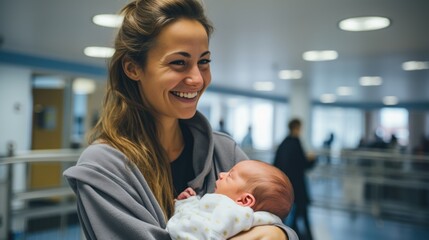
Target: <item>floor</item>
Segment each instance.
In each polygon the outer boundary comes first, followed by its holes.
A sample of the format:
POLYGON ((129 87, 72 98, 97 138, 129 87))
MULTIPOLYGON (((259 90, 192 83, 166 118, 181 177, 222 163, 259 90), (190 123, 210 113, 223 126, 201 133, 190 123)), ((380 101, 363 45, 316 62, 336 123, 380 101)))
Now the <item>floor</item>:
POLYGON ((357 214, 353 215, 347 212, 336 210, 328 210, 314 207, 310 209, 310 215, 312 232, 315 240, 382 240, 386 239, 393 240, 412 240, 425 240, 429 239, 429 224, 425 226, 389 220, 383 219, 376 219, 370 215, 362 214, 357 214))
MULTIPOLYGON (((372 215, 362 212, 354 213, 344 210, 329 208, 325 205, 312 205, 309 210, 312 231, 314 240, 406 240, 429 240, 429 222, 422 221, 413 223, 412 218, 417 216, 420 213, 427 213, 428 199, 424 201, 405 201, 395 204, 395 209, 408 205, 416 207, 418 211, 405 211, 406 216, 399 218, 394 218, 390 215, 372 215)), ((51 217, 43 219, 34 219, 27 222, 27 233, 14 233, 14 239, 25 240, 74 240, 81 239, 81 233, 77 218, 75 214, 70 214, 65 222, 69 223, 69 227, 59 230, 60 222, 59 217, 51 217)), ((358 204, 364 203, 372 196, 366 196, 364 184, 356 179, 346 178, 346 180, 323 180, 311 178, 310 193, 314 198, 319 199, 318 197, 329 196, 330 201, 341 200, 346 197, 348 202, 354 202, 358 204)), ((35 207, 44 203, 36 202, 35 207)), ((409 195, 413 199, 418 199, 413 195, 409 195)), ((426 215, 425 219, 429 219, 426 215)), ((318 202, 313 201, 314 204, 318 202)))
POLYGON ((41 231, 37 231, 29 233, 15 233, 13 239, 14 240, 77 240, 81 238, 80 226, 76 225, 72 225, 62 231, 58 229, 45 230, 41 231))
MULTIPOLYGON (((386 239, 393 240, 425 240, 429 239, 429 227, 407 223, 383 219, 376 219, 371 216, 363 214, 357 214, 353 215, 347 212, 339 210, 329 210, 317 207, 310 207, 310 214, 311 224, 314 240, 382 240, 386 239)), ((14 239, 24 240, 73 240, 80 239, 80 229, 78 225, 72 225, 61 232, 60 230, 50 230, 36 231, 26 234, 15 234, 14 239)))

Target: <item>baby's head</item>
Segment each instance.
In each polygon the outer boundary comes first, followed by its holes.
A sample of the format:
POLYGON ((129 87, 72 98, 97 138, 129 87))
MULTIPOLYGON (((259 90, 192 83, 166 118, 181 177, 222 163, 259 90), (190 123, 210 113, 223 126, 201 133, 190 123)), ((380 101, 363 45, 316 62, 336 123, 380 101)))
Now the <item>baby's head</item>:
POLYGON ((289 212, 294 200, 293 189, 289 180, 285 174, 277 168, 267 163, 255 160, 245 160, 238 163, 228 172, 223 172, 219 174, 219 178, 216 182, 216 186, 215 193, 226 195, 232 199, 240 205, 252 207, 253 210, 258 211, 265 211, 273 213, 282 219, 286 217, 289 212))

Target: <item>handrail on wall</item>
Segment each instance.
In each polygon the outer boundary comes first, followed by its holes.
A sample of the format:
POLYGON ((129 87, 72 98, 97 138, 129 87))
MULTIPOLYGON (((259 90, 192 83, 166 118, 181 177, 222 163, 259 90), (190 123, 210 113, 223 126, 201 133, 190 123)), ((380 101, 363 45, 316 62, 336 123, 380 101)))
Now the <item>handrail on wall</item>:
POLYGON ((8 239, 11 226, 11 218, 25 219, 31 217, 39 217, 59 214, 62 216, 67 213, 75 212, 76 208, 72 202, 66 202, 62 203, 58 206, 49 206, 34 208, 26 208, 12 209, 12 202, 28 201, 31 200, 44 198, 59 197, 61 198, 73 195, 73 191, 67 186, 62 186, 33 190, 28 190, 20 192, 16 192, 12 187, 13 177, 12 165, 17 164, 44 163, 51 162, 74 164, 76 162, 84 149, 56 149, 54 150, 37 150, 17 152, 15 156, 0 157, 0 168, 5 168, 7 171, 0 171, 0 190, 5 193, 0 196, 0 219, 2 219, 0 226, 0 239, 8 239), (2 174, 6 176, 1 176, 2 174))
POLYGON ((429 155, 419 155, 394 151, 390 149, 379 149, 363 148, 358 149, 342 149, 338 151, 325 149, 319 149, 315 151, 316 155, 320 156, 345 157, 350 157, 369 158, 373 160, 383 159, 390 161, 398 161, 402 159, 408 159, 414 161, 421 162, 421 161, 425 162, 429 162, 429 155))
POLYGON ((0 157, 0 165, 15 164, 21 163, 44 162, 76 162, 83 150, 84 149, 56 149, 52 150, 34 150, 17 152, 17 154, 13 156, 7 157, 0 157))
POLYGON ((366 212, 376 217, 385 216, 427 225, 429 221, 429 187, 429 155, 414 155, 386 150, 371 150, 367 149, 349 150, 345 149, 337 152, 332 152, 325 149, 316 153, 322 159, 308 174, 310 187, 324 182, 323 191, 318 191, 315 187, 312 196, 313 204, 321 207, 335 209, 345 209, 352 212, 366 212), (322 158, 329 158, 328 162, 322 158), (335 185, 336 187, 329 187, 335 185))

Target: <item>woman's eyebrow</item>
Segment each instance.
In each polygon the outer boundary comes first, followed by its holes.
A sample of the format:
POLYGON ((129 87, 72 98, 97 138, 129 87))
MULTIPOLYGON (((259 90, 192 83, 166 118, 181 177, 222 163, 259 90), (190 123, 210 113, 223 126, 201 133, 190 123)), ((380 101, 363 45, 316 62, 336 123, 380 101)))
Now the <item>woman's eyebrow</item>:
POLYGON ((185 52, 177 52, 173 54, 177 54, 185 57, 190 58, 191 56, 189 53, 185 52))
POLYGON ((206 55, 210 54, 210 51, 207 51, 203 53, 199 56, 202 57, 206 55))
MULTIPOLYGON (((191 54, 190 54, 187 52, 176 52, 172 54, 176 54, 189 58, 191 58, 191 54)), ((203 53, 199 56, 202 57, 206 55, 210 54, 210 51, 207 51, 203 53)))

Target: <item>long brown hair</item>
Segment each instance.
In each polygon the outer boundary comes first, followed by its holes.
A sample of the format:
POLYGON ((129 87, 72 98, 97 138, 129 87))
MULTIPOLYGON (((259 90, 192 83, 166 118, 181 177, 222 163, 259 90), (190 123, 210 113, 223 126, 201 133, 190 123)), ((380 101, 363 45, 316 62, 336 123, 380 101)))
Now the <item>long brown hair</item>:
POLYGON ((125 58, 129 58, 143 69, 146 65, 148 52, 157 40, 157 36, 165 26, 181 18, 185 18, 199 21, 206 30, 209 38, 214 28, 206 17, 201 3, 197 0, 137 0, 129 3, 121 10, 124 20, 115 40, 115 52, 110 61, 109 68, 109 82, 100 119, 89 136, 89 143, 101 139, 122 152, 131 162, 135 164, 144 176, 154 195, 168 219, 174 211, 174 199, 170 163, 165 151, 158 140, 156 120, 152 114, 145 97, 140 91, 138 82, 128 78, 123 69, 123 62, 125 58))

